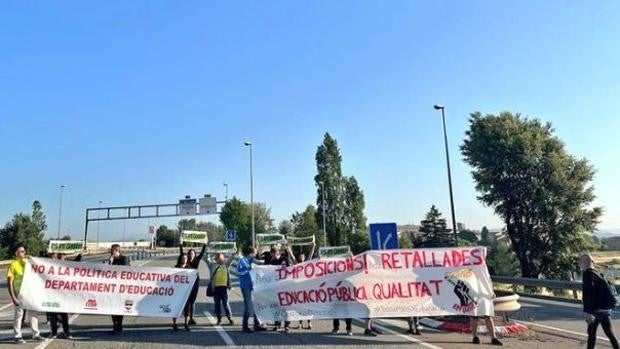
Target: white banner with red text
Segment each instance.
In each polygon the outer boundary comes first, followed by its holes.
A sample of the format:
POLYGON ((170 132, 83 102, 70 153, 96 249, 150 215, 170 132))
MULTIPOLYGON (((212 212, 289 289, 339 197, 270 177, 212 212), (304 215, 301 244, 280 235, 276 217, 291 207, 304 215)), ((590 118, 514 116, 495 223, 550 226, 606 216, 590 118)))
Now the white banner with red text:
POLYGON ((486 247, 465 247, 461 248, 436 248, 368 251, 360 255, 313 260, 287 267, 254 266, 252 270, 254 285, 254 307, 260 322, 289 321, 312 319, 404 317, 413 316, 443 316, 447 315, 486 316, 494 314, 492 284, 485 260, 486 247))
POLYGON ((46 312, 54 312, 84 314, 99 314, 153 317, 178 317, 181 313, 197 276, 196 270, 190 269, 151 267, 137 267, 64 261, 45 258, 36 258, 30 257, 27 262, 23 281, 19 295, 19 299, 25 309, 46 312))

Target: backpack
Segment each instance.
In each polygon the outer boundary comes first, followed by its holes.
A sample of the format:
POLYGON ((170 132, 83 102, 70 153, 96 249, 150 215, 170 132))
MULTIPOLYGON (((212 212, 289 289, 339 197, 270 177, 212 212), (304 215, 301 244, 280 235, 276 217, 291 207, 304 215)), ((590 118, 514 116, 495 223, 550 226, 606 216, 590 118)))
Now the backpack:
POLYGON ((616 288, 612 281, 605 278, 603 275, 599 273, 600 280, 598 288, 598 294, 600 301, 600 305, 599 303, 601 309, 611 309, 615 308, 618 302, 617 301, 618 293, 616 288))

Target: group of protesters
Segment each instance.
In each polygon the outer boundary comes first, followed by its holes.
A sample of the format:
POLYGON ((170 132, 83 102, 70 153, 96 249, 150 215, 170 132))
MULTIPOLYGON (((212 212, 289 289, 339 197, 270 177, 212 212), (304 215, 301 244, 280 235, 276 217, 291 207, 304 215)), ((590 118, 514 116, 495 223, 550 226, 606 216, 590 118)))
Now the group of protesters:
MULTIPOLYGON (((594 267, 594 261, 590 255, 582 255, 579 261, 579 265, 583 272, 583 306, 588 326, 588 349, 594 348, 598 326, 601 325, 613 348, 620 349, 611 325, 611 310, 616 304, 612 288, 605 279, 594 267)), ((265 324, 261 324, 254 311, 253 298, 253 281, 251 276, 252 266, 258 264, 278 266, 288 266, 306 261, 306 255, 302 252, 295 256, 290 246, 286 245, 283 253, 280 245, 272 245, 269 250, 259 256, 255 247, 246 248, 236 267, 235 273, 238 277, 244 304, 242 323, 242 332, 267 331, 265 324), (249 318, 253 318, 253 328, 249 324, 249 318)), ((15 343, 25 343, 22 334, 22 326, 29 323, 33 334, 33 340, 38 341, 44 340, 40 333, 36 313, 26 310, 18 300, 25 269, 26 248, 22 245, 18 245, 15 250, 15 258, 10 264, 7 271, 8 292, 15 307, 13 325, 15 343)), ((234 324, 227 295, 231 287, 230 261, 224 253, 215 253, 206 260, 210 271, 209 284, 207 288, 207 296, 213 296, 217 326, 222 324, 222 308, 230 325, 234 324)), ((51 329, 50 338, 72 338, 69 327, 68 313, 46 313, 51 329), (58 335, 58 322, 62 324, 63 332, 58 335)), ((207 247, 203 245, 199 255, 193 248, 184 253, 182 245, 175 268, 198 269, 207 247)), ((194 307, 198 293, 200 282, 197 276, 183 310, 185 331, 190 331, 190 325, 195 325, 194 314, 194 307)), ((503 345, 497 337, 493 317, 471 317, 470 322, 472 330, 472 344, 481 344, 477 333, 479 318, 484 320, 493 345, 503 345)), ((119 244, 115 244, 111 247, 109 259, 105 261, 111 265, 130 265, 130 259, 122 254, 119 244)), ((409 325, 409 334, 421 335, 419 318, 413 316, 406 319, 409 325)), ((120 334, 123 330, 123 315, 112 315, 113 329, 111 334, 120 334)), ((372 319, 363 319, 365 323, 364 335, 375 336, 382 332, 373 325, 372 319)), ((340 319, 333 319, 333 334, 340 333, 340 319)), ((352 319, 348 318, 345 321, 347 335, 352 335, 352 319)), ((305 327, 303 321, 299 321, 299 329, 312 329, 311 320, 307 320, 305 327)), ((62 253, 53 253, 48 256, 55 259, 66 260, 66 255, 62 253)), ((283 328, 285 333, 291 332, 291 321, 284 321, 283 328)), ((276 321, 273 325, 274 330, 280 330, 282 323, 276 321)), ((313 242, 309 257, 313 258, 316 246, 313 242)), ((173 331, 178 331, 176 318, 173 318, 173 331)), ((78 255, 73 261, 80 261, 82 255, 78 255)))

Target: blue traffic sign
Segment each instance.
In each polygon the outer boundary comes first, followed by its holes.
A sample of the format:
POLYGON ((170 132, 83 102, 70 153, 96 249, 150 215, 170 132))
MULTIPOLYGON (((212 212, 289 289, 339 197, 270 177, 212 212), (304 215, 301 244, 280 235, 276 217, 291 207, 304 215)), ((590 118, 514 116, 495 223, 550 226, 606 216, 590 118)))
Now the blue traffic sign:
POLYGON ((232 241, 236 240, 237 232, 235 230, 231 229, 228 229, 226 233, 226 238, 228 241, 232 241))
POLYGON ((399 248, 398 242, 397 227, 396 223, 376 223, 369 225, 369 237, 370 245, 372 250, 395 249, 399 248))

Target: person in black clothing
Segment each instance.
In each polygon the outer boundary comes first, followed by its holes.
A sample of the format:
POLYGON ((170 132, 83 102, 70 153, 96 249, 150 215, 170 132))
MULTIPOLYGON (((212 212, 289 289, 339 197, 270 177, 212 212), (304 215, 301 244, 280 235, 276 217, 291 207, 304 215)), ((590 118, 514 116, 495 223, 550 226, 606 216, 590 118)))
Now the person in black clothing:
MULTIPOLYGON (((50 325, 50 332, 51 330, 50 338, 69 339, 73 338, 70 333, 68 317, 68 313, 60 313, 48 312, 47 315, 50 325), (60 319, 63 330, 62 334, 58 335, 58 323, 60 319)), ((52 258, 60 260, 66 260, 66 254, 60 253, 50 255, 52 258)), ((72 261, 80 262, 82 258, 82 254, 80 254, 72 261)))
MULTIPOLYGON (((178 258, 176 263, 175 268, 181 268, 183 269, 190 268, 187 255, 183 253, 181 253, 178 258)), ((184 309, 184 327, 186 331, 190 331, 188 323, 188 318, 190 311, 190 307, 194 304, 190 302, 191 295, 186 302, 184 309)), ((176 318, 173 318, 173 332, 178 331, 177 320, 176 318)))
MULTIPOLYGON (((346 335, 351 336, 353 335, 352 330, 352 320, 351 318, 347 318, 345 319, 346 329, 346 335)), ((333 327, 332 334, 339 334, 340 324, 340 319, 336 318, 337 319, 333 319, 333 327)))
MULTIPOLYGON (((291 264, 289 258, 291 256, 285 256, 281 253, 279 245, 272 245, 270 252, 270 259, 265 263, 269 265, 280 266, 284 266, 288 267, 291 264)), ((284 326, 284 332, 290 332, 290 321, 285 321, 284 326)), ((277 321, 275 324, 274 331, 276 331, 280 328, 281 322, 277 321)))
POLYGON ((595 347, 597 330, 600 324, 614 349, 619 349, 619 345, 614 333, 611 321, 611 310, 615 305, 616 301, 613 295, 609 289, 607 282, 599 272, 594 267, 592 256, 585 254, 579 258, 579 266, 583 272, 582 276, 583 284, 582 288, 583 309, 586 316, 586 321, 588 324, 587 330, 588 334, 587 348, 592 349, 595 347))
MULTIPOLYGON (((200 280, 197 272, 197 277, 190 294, 188 299, 189 309, 189 325, 196 325, 196 321, 194 319, 194 306, 197 296, 199 290, 199 286, 200 280)), ((188 268, 197 270, 204 255, 206 248, 206 244, 203 244, 200 254, 197 257, 194 249, 190 249, 187 253, 188 263, 188 268)), ((183 248, 180 244, 180 256, 184 255, 183 248)))
MULTIPOLYGON (((109 259, 109 264, 114 265, 123 265, 130 266, 129 258, 121 254, 121 248, 119 244, 113 244, 110 251, 111 251, 109 259)), ((122 315, 112 315, 113 329, 112 334, 117 335, 121 333, 123 329, 122 327, 123 317, 122 315)))

